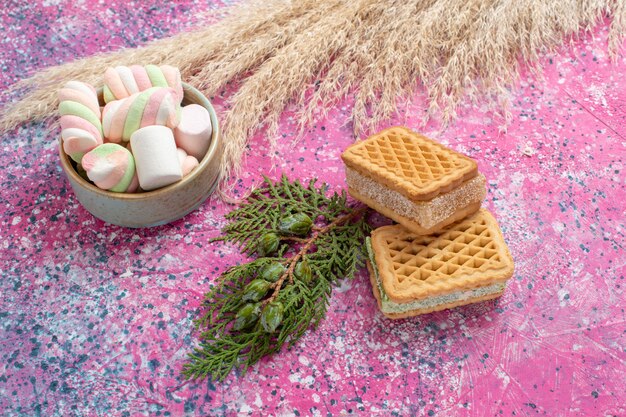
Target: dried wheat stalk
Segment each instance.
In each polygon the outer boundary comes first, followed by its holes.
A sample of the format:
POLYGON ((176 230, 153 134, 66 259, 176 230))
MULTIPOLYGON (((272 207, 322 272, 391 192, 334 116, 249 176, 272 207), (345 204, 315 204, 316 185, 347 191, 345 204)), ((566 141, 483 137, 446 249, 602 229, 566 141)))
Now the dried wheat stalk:
POLYGON ((200 30, 153 42, 144 47, 99 55, 44 70, 16 84, 8 93, 27 90, 24 96, 4 109, 0 116, 0 130, 10 129, 27 120, 42 120, 54 114, 57 106, 56 90, 68 80, 76 78, 99 86, 105 67, 138 63, 166 63, 179 67, 184 78, 210 96, 234 81, 240 88, 228 99, 229 109, 223 116, 225 144, 224 177, 240 168, 242 155, 249 138, 262 128, 267 128, 266 136, 273 146, 277 143, 276 131, 279 119, 288 104, 296 104, 300 124, 304 129, 341 99, 353 94, 354 104, 351 119, 356 136, 372 129, 395 113, 400 99, 410 97, 420 84, 428 95, 429 114, 439 114, 445 121, 454 118, 457 105, 466 96, 506 97, 507 85, 516 78, 520 63, 536 65, 540 53, 555 47, 584 30, 589 30, 605 16, 612 18, 608 48, 614 55, 618 52, 626 30, 626 0, 286 0, 255 0, 235 8, 222 21, 200 30))

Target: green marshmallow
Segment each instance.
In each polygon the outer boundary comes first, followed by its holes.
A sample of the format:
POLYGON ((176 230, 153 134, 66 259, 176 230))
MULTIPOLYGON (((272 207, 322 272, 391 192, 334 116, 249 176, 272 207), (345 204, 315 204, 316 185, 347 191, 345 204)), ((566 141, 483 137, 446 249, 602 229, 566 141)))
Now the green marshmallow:
POLYGON ((155 65, 150 64, 145 66, 145 69, 148 75, 153 87, 168 87, 167 81, 163 73, 159 67, 155 65))
POLYGON ((105 103, 108 103, 115 100, 116 99, 114 95, 108 86, 105 84, 103 88, 103 96, 105 103))
POLYGON ((152 87, 138 94, 129 108, 126 118, 122 137, 124 141, 129 141, 132 134, 140 128, 144 111, 150 97, 158 87, 152 87))
POLYGON ((122 179, 117 185, 110 189, 110 191, 115 192, 125 192, 129 187, 133 179, 135 172, 136 168, 134 158, 130 152, 128 152, 129 163, 125 174, 122 179))
POLYGON ((83 156, 84 156, 85 152, 78 152, 69 155, 71 159, 80 164, 81 161, 83 156))
POLYGON ((121 151, 127 155, 128 159, 128 165, 124 175, 120 182, 110 189, 108 191, 117 192, 125 192, 132 182, 136 168, 134 158, 130 151, 121 145, 113 143, 105 143, 97 147, 89 152, 101 158, 105 158, 110 154, 121 151))
POLYGON ((68 115, 73 115, 81 118, 86 120, 96 127, 103 136, 102 125, 100 120, 88 107, 80 103, 66 100, 61 102, 59 106, 59 112, 61 116, 68 115))

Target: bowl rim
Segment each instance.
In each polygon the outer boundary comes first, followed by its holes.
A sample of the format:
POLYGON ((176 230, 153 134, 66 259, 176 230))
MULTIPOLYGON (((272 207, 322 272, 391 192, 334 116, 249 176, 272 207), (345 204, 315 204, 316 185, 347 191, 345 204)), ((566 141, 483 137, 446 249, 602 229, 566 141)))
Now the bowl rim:
MULTIPOLYGON (((192 181, 206 169, 217 155, 220 144, 220 130, 216 112, 208 98, 192 85, 182 82, 184 95, 192 94, 198 103, 191 104, 200 104, 208 110, 212 126, 211 145, 197 167, 189 174, 181 180, 167 186, 153 190, 136 193, 114 192, 102 189, 87 181, 81 177, 73 166, 68 155, 64 152, 61 137, 59 137, 59 149, 61 165, 66 174, 80 186, 92 192, 108 198, 120 200, 142 200, 151 198, 161 194, 165 194, 179 188, 192 181)), ((101 88, 97 89, 100 95, 101 88)))

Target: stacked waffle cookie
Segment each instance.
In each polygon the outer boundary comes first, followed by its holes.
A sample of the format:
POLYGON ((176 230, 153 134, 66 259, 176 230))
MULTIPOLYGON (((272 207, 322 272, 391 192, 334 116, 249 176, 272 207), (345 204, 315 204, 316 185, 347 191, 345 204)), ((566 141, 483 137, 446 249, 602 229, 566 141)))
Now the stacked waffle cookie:
POLYGON ((426 137, 401 127, 395 127, 383 131, 349 147, 343 154, 349 193, 354 197, 395 221, 398 225, 382 227, 373 231, 371 238, 367 240, 369 259, 368 265, 374 294, 383 313, 389 318, 402 318, 494 298, 502 294, 506 282, 513 274, 513 262, 496 221, 488 211, 479 207, 486 193, 484 176, 479 173, 475 161, 426 137))

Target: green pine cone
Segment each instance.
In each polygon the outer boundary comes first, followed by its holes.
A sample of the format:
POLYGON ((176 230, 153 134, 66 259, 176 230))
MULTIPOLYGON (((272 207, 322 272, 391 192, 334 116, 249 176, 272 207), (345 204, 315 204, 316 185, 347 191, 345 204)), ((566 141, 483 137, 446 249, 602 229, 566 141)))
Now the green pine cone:
POLYGON ((276 262, 272 262, 261 269, 259 273, 259 278, 271 282, 276 282, 283 274, 287 270, 283 264, 276 262))
POLYGON ((245 288, 242 298, 245 301, 258 301, 264 297, 268 291, 271 285, 271 283, 261 279, 255 279, 248 284, 245 288))
POLYGON ((264 308, 260 319, 261 325, 265 331, 265 332, 270 333, 274 332, 282 322, 283 314, 283 307, 282 303, 274 301, 270 303, 264 308))
POLYGON ((240 309, 236 315, 235 321, 233 325, 233 330, 239 331, 248 328, 258 321, 260 310, 260 303, 249 303, 244 306, 240 309))
POLYGON ((265 256, 273 253, 277 251, 279 246, 280 240, 277 234, 272 232, 268 232, 263 235, 260 240, 259 245, 257 249, 259 256, 265 256))
POLYGON ((301 261, 297 263, 294 269, 294 273, 295 277, 306 283, 310 282, 312 278, 312 271, 310 266, 306 258, 301 261))
POLYGON ((306 236, 311 230, 313 222, 309 216, 304 213, 296 213, 285 218, 280 221, 278 228, 279 232, 283 234, 291 235, 306 236))

